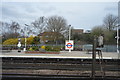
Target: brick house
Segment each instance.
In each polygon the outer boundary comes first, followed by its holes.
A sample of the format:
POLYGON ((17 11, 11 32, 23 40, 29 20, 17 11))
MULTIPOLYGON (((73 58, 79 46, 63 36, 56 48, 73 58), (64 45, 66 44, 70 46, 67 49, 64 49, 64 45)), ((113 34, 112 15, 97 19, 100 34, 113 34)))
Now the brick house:
POLYGON ((57 32, 44 32, 42 33, 41 33, 38 35, 40 38, 41 43, 53 43, 57 41, 58 40, 63 38, 63 35, 57 32))

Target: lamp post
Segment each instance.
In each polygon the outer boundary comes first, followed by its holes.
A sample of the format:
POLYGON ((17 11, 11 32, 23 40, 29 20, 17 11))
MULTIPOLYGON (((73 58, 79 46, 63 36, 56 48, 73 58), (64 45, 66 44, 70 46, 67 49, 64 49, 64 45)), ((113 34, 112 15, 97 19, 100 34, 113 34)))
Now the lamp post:
POLYGON ((25 24, 26 28, 25 26, 25 46, 24 51, 26 51, 26 46, 27 40, 26 36, 27 26, 29 25, 25 24))
MULTIPOLYGON (((71 25, 69 25, 69 41, 70 43, 71 35, 71 25)), ((69 49, 69 52, 71 52, 71 49, 69 49)))
POLYGON ((117 41, 117 53, 119 53, 119 37, 120 39, 119 34, 119 27, 120 25, 118 25, 117 28, 117 37, 116 35, 117 41))
POLYGON ((71 25, 69 25, 69 40, 70 42, 71 34, 71 25))

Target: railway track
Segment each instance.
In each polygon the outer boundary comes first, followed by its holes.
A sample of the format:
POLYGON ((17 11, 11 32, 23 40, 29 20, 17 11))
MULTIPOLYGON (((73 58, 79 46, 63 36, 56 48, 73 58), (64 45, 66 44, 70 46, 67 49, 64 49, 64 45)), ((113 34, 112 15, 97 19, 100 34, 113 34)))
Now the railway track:
MULTIPOLYGON (((91 70, 91 66, 93 65, 89 64, 63 64, 49 63, 36 63, 38 64, 34 63, 26 63, 28 64, 24 63, 19 64, 17 63, 11 63, 13 64, 9 63, 3 63, 2 65, 3 69, 33 69, 37 70, 42 69, 48 69, 57 70, 55 69, 62 70, 82 70, 80 71, 89 70, 90 71, 91 70)), ((117 65, 112 65, 108 64, 110 65, 107 64, 105 66, 104 64, 104 69, 107 71, 120 71, 119 66, 117 65)), ((99 70, 100 69, 100 65, 98 63, 96 66, 96 70, 99 70)))
MULTIPOLYGON (((8 58, 6 57, 2 58, 2 70, 3 80, 10 79, 15 80, 18 76, 18 78, 22 77, 23 78, 22 80, 30 79, 31 80, 39 79, 50 80, 79 80, 77 79, 84 80, 91 80, 91 74, 92 64, 92 60, 90 59, 61 59, 53 58, 55 59, 50 58, 46 59, 47 58, 18 58, 10 57, 8 58), (32 77, 31 79, 28 77, 32 77)), ((102 69, 106 72, 105 73, 104 79, 106 80, 119 80, 120 78, 120 66, 119 59, 115 59, 111 60, 111 59, 106 60, 104 59, 102 64, 104 68, 102 69), (110 78, 111 76, 111 79, 110 78)), ((96 60, 96 79, 94 80, 103 80, 103 78, 101 76, 101 69, 99 64, 99 60, 96 60)), ((21 80, 20 78, 19 80, 21 80)))
MULTIPOLYGON (((64 59, 58 58, 23 58, 25 57, 21 58, 9 57, 5 57, 3 58, 2 59, 2 63, 53 63, 66 64, 92 64, 92 59, 66 59, 62 58, 64 59)), ((104 64, 116 65, 120 65, 119 60, 120 62, 120 59, 105 59, 103 60, 104 64)), ((99 59, 96 59, 96 63, 99 63, 99 59)))
MULTIPOLYGON (((92 77, 82 76, 77 76, 71 75, 69 76, 59 75, 55 76, 57 75, 31 75, 33 76, 29 75, 21 75, 19 74, 15 75, 11 75, 7 74, 9 75, 3 75, 3 76, 2 80, 93 80, 93 78, 92 77)), ((108 76, 109 77, 106 76, 105 78, 99 77, 95 77, 94 80, 120 80, 120 78, 116 77, 114 77, 110 76, 112 77, 108 76)))

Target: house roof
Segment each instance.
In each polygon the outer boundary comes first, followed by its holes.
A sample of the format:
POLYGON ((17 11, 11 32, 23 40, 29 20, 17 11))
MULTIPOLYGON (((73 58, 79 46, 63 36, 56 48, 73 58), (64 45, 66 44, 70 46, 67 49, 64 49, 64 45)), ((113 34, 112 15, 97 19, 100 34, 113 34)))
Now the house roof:
POLYGON ((72 32, 75 33, 83 33, 84 30, 82 29, 72 29, 72 32))

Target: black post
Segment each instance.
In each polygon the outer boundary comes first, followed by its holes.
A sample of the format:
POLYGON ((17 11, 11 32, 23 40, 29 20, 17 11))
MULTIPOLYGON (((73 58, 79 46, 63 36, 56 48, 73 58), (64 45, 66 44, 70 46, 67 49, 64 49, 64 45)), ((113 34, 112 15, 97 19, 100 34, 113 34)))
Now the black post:
POLYGON ((94 37, 93 47, 92 60, 92 79, 95 80, 95 71, 96 59, 96 37, 94 37))

